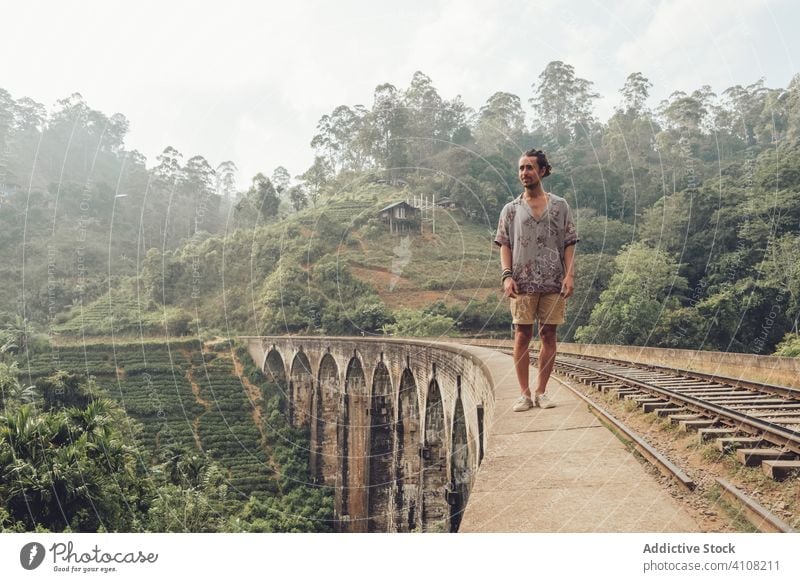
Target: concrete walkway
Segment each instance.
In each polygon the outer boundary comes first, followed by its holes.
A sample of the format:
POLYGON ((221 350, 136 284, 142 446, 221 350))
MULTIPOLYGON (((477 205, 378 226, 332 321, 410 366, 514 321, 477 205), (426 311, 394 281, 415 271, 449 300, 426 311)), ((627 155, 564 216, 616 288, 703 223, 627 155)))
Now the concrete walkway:
MULTIPOLYGON (((510 410, 519 395, 511 356, 497 354, 487 360, 487 366, 495 380, 496 397, 495 414, 488 427, 487 451, 477 475, 459 531, 464 532, 698 532, 698 525, 657 482, 610 431, 606 429, 577 397, 553 376, 547 389, 556 404, 556 408, 544 410, 536 408, 518 414, 510 410)), ((531 379, 535 382, 535 369, 531 368, 531 379)))

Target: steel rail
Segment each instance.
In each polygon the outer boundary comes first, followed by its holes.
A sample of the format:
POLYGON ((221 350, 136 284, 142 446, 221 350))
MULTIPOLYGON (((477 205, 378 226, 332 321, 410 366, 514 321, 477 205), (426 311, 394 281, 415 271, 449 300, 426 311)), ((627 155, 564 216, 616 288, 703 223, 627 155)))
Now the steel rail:
MULTIPOLYGON (((696 490, 696 483, 679 467, 671 462, 637 434, 607 411, 579 391, 556 376, 555 380, 568 389, 585 402, 593 413, 623 435, 641 455, 663 474, 675 480, 687 490, 692 491, 696 490)), ((721 496, 727 499, 729 503, 735 503, 740 506, 747 520, 758 530, 765 533, 795 533, 795 530, 756 501, 724 479, 716 478, 715 480, 721 491, 721 496)))
POLYGON ((675 374, 688 378, 718 382, 726 385, 757 390, 800 399, 800 389, 727 376, 702 372, 675 367, 629 361, 590 355, 563 353, 563 357, 573 357, 585 360, 613 363, 623 366, 675 374))
POLYGON ((742 507, 748 521, 762 532, 769 533, 796 533, 794 529, 744 493, 725 480, 720 478, 716 478, 716 483, 721 487, 722 495, 730 501, 738 502, 742 507))
POLYGON ((674 479, 689 491, 695 490, 696 483, 683 471, 639 436, 636 432, 629 428, 603 408, 581 393, 558 378, 553 378, 558 382, 570 390, 587 404, 592 412, 603 421, 610 425, 632 443, 635 449, 663 474, 674 479))
MULTIPOLYGON (((681 469, 670 461, 620 421, 585 395, 557 377, 552 378, 568 389, 585 402, 593 413, 627 438, 641 455, 663 474, 674 479, 688 490, 695 491, 696 483, 681 469)), ((721 496, 726 498, 729 502, 739 504, 746 518, 754 527, 763 532, 771 532, 792 533, 797 532, 753 499, 723 479, 717 477, 715 481, 720 488, 721 496)), ((611 374, 588 367, 573 365, 580 370, 597 375, 611 376, 611 374)), ((654 387, 621 376, 620 383, 625 384, 631 383, 645 386, 648 391, 654 387)), ((497 346, 498 351, 510 352, 507 346, 497 346)), ((617 360, 615 363, 625 365, 630 363, 617 360)), ((635 369, 640 369, 641 364, 633 363, 635 369)), ((537 359, 532 355, 531 360, 537 359)))
MULTIPOLYGON (((573 357, 591 361, 606 362, 634 368, 666 372, 700 380, 713 381, 732 386, 769 392, 783 396, 800 399, 800 389, 791 387, 772 384, 751 380, 697 371, 671 366, 666 366, 591 355, 567 353, 557 355, 556 362, 562 357, 573 357)), ((479 344, 490 349, 509 350, 509 346, 501 344, 479 344)), ((538 350, 530 349, 531 354, 535 354, 538 350)))
POLYGON ((556 367, 561 369, 565 366, 578 370, 603 376, 620 383, 662 396, 668 400, 682 404, 697 412, 722 418, 742 428, 762 433, 766 440, 800 454, 800 432, 790 429, 778 424, 738 412, 729 408, 717 405, 689 395, 656 386, 604 370, 599 370, 593 367, 556 360, 556 367))

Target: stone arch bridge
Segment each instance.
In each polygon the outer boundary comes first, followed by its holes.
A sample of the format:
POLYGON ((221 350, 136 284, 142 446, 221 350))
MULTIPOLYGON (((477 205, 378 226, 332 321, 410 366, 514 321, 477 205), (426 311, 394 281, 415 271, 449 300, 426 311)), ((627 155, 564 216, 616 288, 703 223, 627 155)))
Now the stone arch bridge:
POLYGON ((310 470, 316 483, 334 488, 336 530, 352 532, 457 531, 486 445, 486 419, 492 418, 497 365, 492 365, 493 358, 502 358, 502 368, 513 376, 507 357, 482 347, 404 339, 378 338, 274 336, 242 337, 254 362, 258 363, 268 378, 282 386, 288 396, 290 421, 296 426, 306 426, 310 432, 310 470))

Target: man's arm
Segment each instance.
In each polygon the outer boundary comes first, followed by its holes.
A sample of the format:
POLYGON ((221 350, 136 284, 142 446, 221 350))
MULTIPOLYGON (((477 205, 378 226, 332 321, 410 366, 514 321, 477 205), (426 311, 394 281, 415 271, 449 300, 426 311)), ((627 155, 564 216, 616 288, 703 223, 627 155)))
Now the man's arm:
MULTIPOLYGON (((513 267, 512 260, 512 252, 510 247, 506 245, 501 245, 500 251, 501 261, 501 270, 510 269, 513 267)), ((503 282, 504 294, 509 297, 514 298, 518 295, 518 289, 513 277, 507 277, 503 282)))
POLYGON ((570 297, 574 291, 574 262, 575 244, 571 244, 564 249, 564 259, 565 275, 562 283, 561 294, 564 298, 570 297))

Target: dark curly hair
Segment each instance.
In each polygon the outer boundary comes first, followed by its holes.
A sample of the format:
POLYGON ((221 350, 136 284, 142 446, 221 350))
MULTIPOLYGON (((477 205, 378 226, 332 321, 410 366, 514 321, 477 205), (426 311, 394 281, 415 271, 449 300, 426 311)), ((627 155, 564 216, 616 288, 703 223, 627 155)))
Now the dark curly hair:
POLYGON ((548 163, 546 155, 543 150, 531 149, 524 152, 523 155, 525 157, 536 157, 539 168, 544 168, 545 172, 543 177, 547 177, 551 174, 552 166, 548 163))

